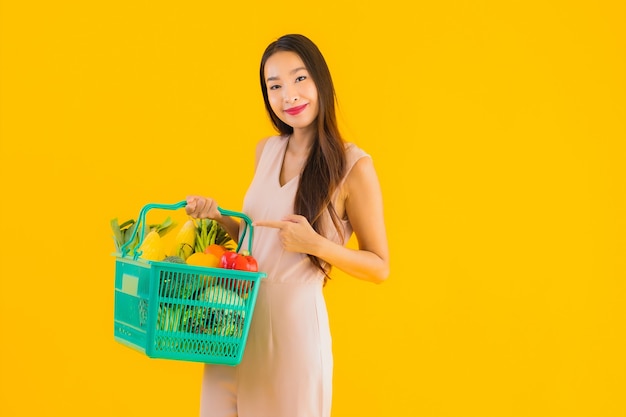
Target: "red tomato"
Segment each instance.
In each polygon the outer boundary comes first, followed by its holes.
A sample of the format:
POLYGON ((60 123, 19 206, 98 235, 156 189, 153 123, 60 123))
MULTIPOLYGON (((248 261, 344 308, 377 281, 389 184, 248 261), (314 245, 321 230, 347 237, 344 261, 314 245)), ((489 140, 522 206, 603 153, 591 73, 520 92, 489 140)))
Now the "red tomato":
POLYGON ((227 251, 222 254, 220 261, 220 267, 228 269, 233 269, 252 272, 258 272, 258 265, 256 259, 244 251, 245 252, 239 253, 231 251, 227 251))
MULTIPOLYGON (((256 259, 250 255, 246 250, 239 253, 231 251, 226 251, 221 255, 219 267, 227 269, 232 269, 251 272, 258 272, 258 265, 256 259)), ((237 280, 235 283, 235 289, 242 293, 247 292, 251 287, 252 282, 243 280, 237 280)))

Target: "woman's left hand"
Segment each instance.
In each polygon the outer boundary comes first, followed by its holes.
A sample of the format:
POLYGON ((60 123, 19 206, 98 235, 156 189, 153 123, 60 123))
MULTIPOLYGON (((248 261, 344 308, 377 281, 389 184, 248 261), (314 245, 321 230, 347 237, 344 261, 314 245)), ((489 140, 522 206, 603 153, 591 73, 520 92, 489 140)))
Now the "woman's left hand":
POLYGON ((309 254, 313 254, 316 242, 323 238, 312 227, 306 218, 300 215, 289 215, 278 221, 254 221, 252 226, 259 227, 267 227, 274 228, 279 230, 279 237, 283 247, 286 251, 299 252, 309 254))

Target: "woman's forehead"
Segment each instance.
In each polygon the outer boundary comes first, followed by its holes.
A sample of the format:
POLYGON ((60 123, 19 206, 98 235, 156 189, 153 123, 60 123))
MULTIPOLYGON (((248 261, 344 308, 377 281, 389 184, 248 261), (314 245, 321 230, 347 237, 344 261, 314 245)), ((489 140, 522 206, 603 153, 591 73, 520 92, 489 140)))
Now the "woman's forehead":
POLYGON ((306 67, 299 55, 294 52, 288 51, 279 51, 270 56, 267 60, 265 66, 264 71, 266 78, 273 78, 293 74, 302 70, 306 70, 306 67))

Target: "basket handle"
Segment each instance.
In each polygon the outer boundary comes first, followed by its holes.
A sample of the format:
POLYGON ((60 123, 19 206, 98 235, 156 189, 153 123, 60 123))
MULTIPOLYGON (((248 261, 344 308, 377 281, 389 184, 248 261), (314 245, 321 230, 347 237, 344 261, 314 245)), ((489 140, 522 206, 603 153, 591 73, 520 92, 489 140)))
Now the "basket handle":
MULTIPOLYGON (((145 205, 141 210, 137 221, 133 226, 133 230, 130 236, 134 236, 139 226, 141 227, 139 235, 139 241, 135 249, 133 259, 135 260, 142 254, 138 250, 143 242, 145 230, 145 220, 147 212, 152 209, 176 210, 186 206, 187 202, 184 200, 174 204, 170 204, 150 203, 145 205)), ((218 211, 223 215, 240 218, 244 221, 244 228, 238 241, 237 248, 237 253, 240 250, 245 237, 249 229, 250 232, 248 238, 248 250, 252 253, 253 230, 252 219, 244 213, 225 209, 218 207, 218 211)), ((128 240, 120 249, 122 257, 125 257, 130 250, 128 247, 132 240, 128 240)))

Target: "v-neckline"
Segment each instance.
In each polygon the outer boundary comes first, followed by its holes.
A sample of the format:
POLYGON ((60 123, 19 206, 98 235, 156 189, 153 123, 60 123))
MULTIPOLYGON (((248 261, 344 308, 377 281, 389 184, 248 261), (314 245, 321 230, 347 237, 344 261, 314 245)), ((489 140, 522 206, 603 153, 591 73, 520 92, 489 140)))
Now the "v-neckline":
POLYGON ((283 170, 286 154, 289 142, 290 136, 287 136, 285 140, 284 148, 282 151, 282 156, 280 162, 278 166, 278 176, 277 180, 280 189, 283 189, 300 177, 300 173, 295 175, 285 182, 281 184, 281 174, 283 170))

